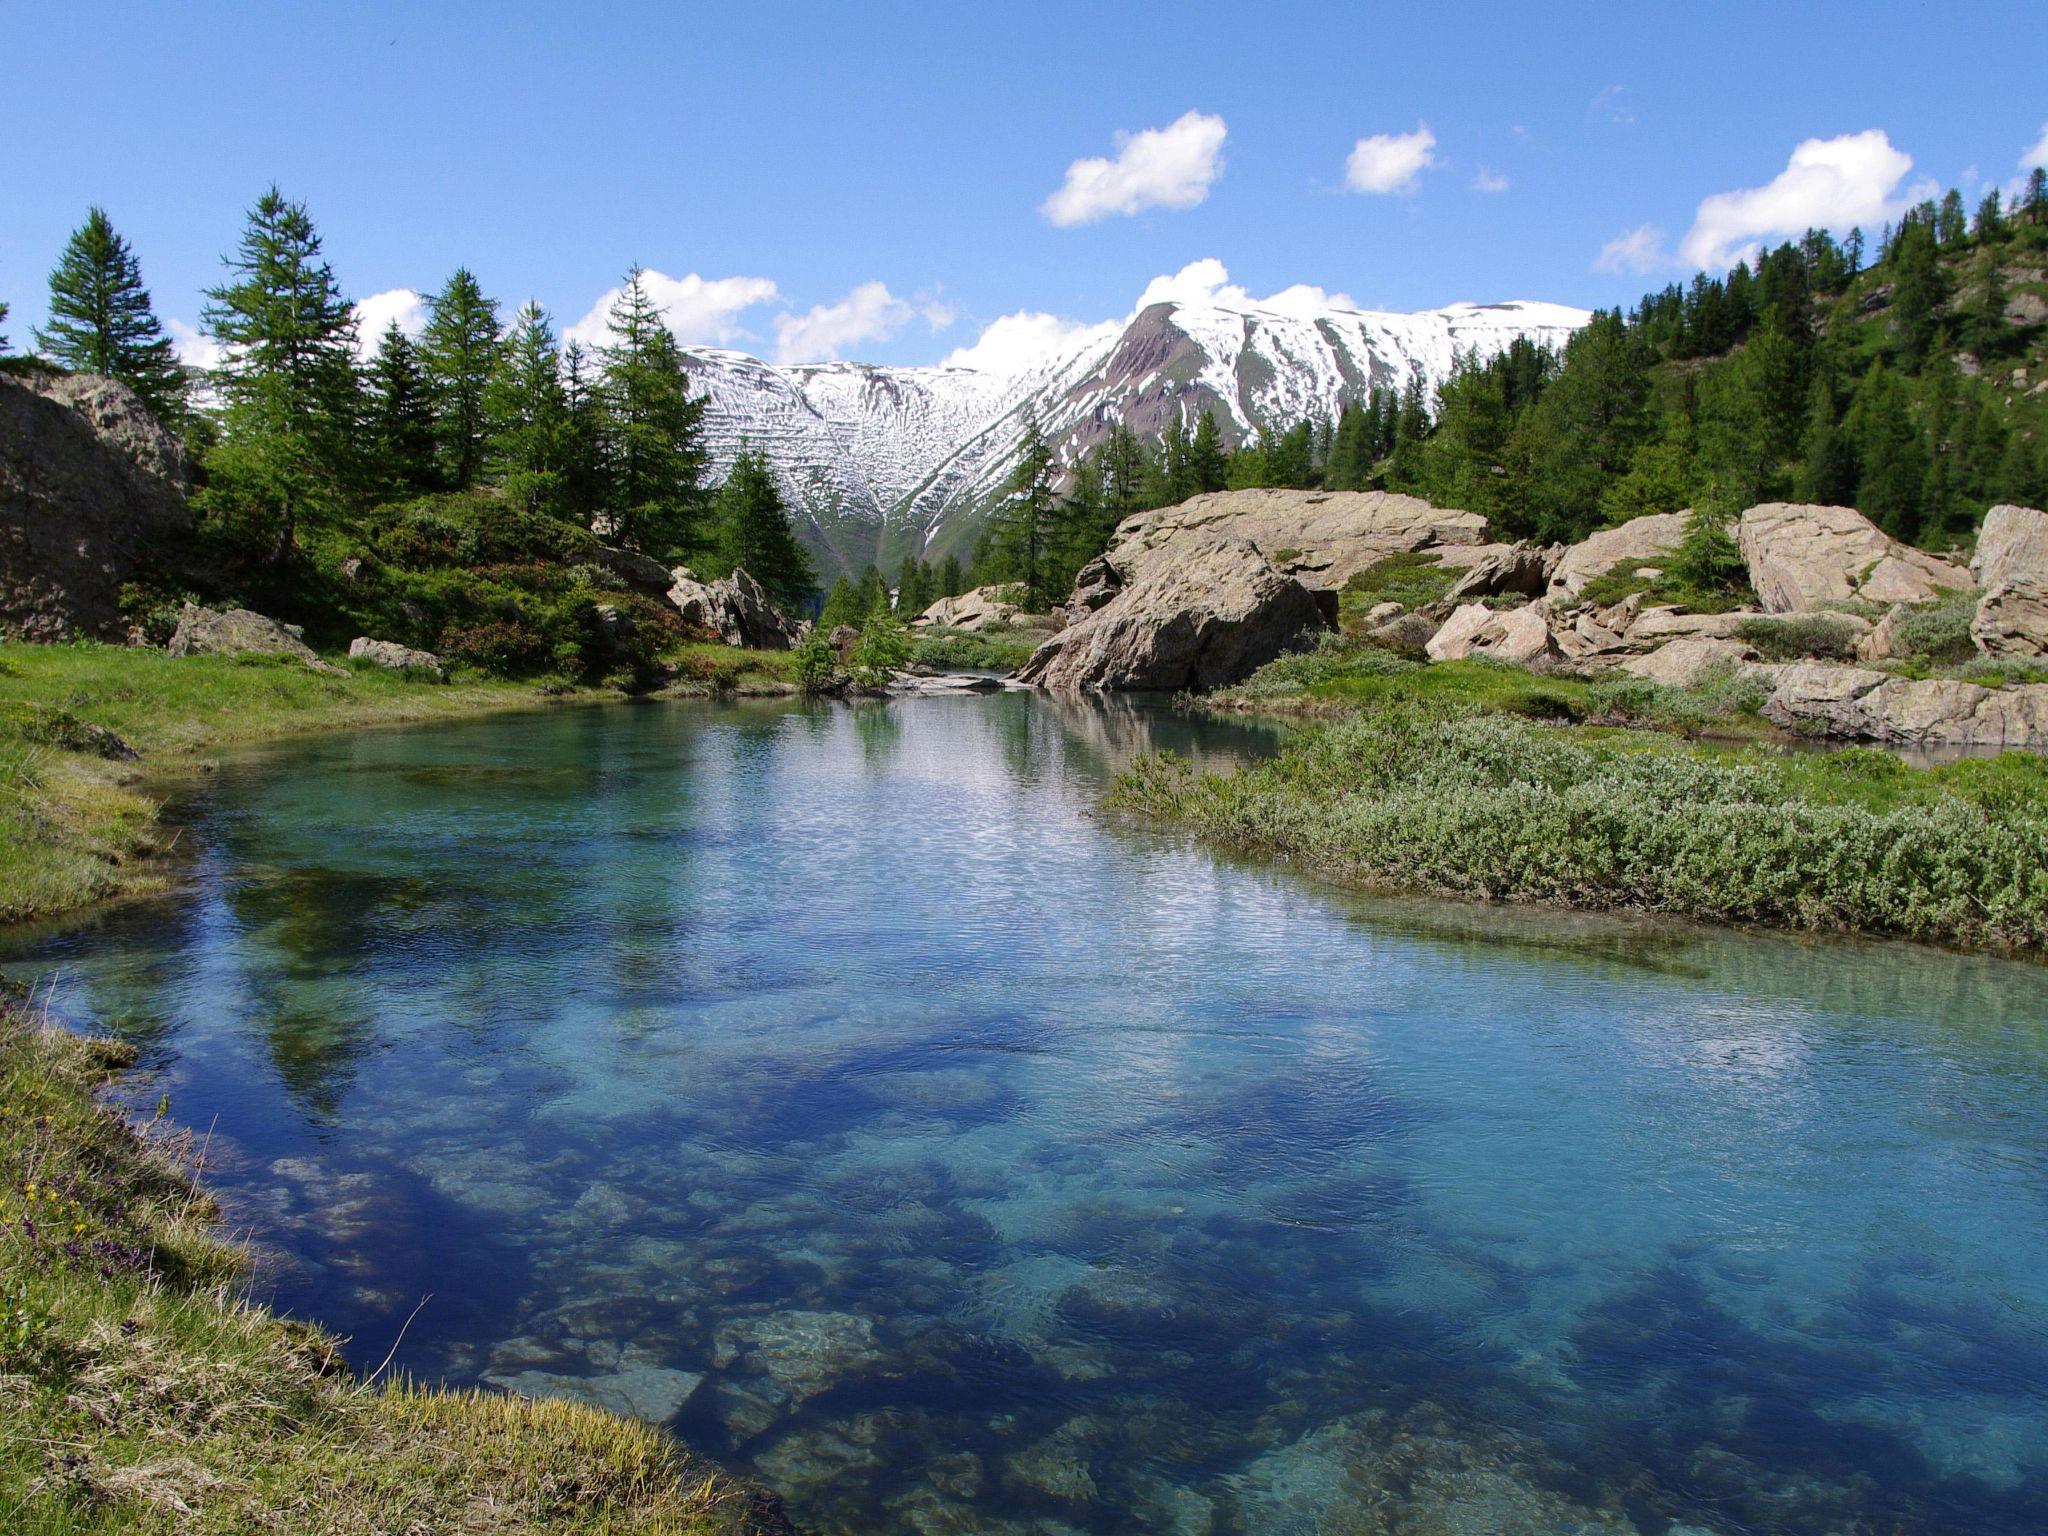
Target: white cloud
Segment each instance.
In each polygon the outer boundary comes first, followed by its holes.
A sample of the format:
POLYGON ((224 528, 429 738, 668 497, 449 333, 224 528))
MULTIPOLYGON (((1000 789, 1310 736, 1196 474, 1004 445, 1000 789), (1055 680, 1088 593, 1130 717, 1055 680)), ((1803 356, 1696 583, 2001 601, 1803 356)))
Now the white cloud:
POLYGON ((2018 168, 2023 172, 2027 172, 2036 167, 2048 167, 2048 123, 2044 123, 2039 139, 2019 157, 2018 168))
POLYGON ((425 297, 410 288, 398 288, 371 295, 357 302, 354 307, 358 330, 357 347, 359 355, 367 361, 380 351, 385 331, 394 320, 405 336, 415 339, 421 334, 427 320, 428 308, 425 297))
POLYGON ((1187 209, 1202 203, 1223 168, 1221 154, 1228 131, 1224 118, 1191 110, 1166 127, 1116 136, 1116 156, 1077 159, 1068 167, 1063 185, 1042 203, 1040 213, 1055 226, 1071 227, 1114 215, 1130 215, 1152 207, 1187 209))
MULTIPOLYGON (((740 318, 748 310, 780 298, 780 290, 771 278, 744 276, 707 279, 693 273, 677 279, 655 270, 644 270, 642 282, 679 344, 725 346, 750 337, 740 318)), ((608 342, 607 315, 623 290, 616 286, 600 296, 583 318, 564 330, 564 338, 582 341, 587 346, 600 346, 608 342)))
POLYGON ((911 304, 891 294, 883 282, 871 281, 857 285, 842 300, 830 305, 817 305, 804 314, 787 313, 776 319, 777 361, 825 361, 838 358, 846 349, 861 342, 884 340, 896 334, 915 314, 911 304))
POLYGON ((166 325, 178 361, 187 366, 210 370, 218 366, 224 355, 224 348, 217 341, 177 318, 167 318, 166 325))
POLYGON ((1595 270, 1616 273, 1644 274, 1669 266, 1670 258, 1664 247, 1664 230, 1652 224, 1644 224, 1606 243, 1593 264, 1595 270))
POLYGON ((1415 191, 1422 172, 1436 164, 1434 153, 1437 140, 1426 124, 1420 124, 1415 132, 1403 134, 1379 134, 1358 140, 1346 162, 1346 184, 1351 190, 1371 194, 1407 194, 1415 191))
POLYGON ((1242 287, 1228 285, 1228 270, 1220 260, 1210 257, 1191 262, 1173 274, 1154 277, 1142 292, 1135 308, 1141 310, 1155 303, 1166 302, 1199 304, 1210 303, 1226 293, 1241 302, 1249 297, 1242 287))
POLYGON ((940 366, 973 369, 999 375, 1016 374, 1097 334, 1106 340, 1121 330, 1119 321, 1098 325, 1069 321, 1045 312, 1017 312, 992 321, 973 344, 957 349, 944 358, 940 366))
POLYGON ((1509 178, 1504 174, 1482 166, 1475 175, 1472 182, 1473 189, 1483 193, 1499 193, 1508 190, 1510 185, 1509 178))
POLYGON ((1626 88, 1618 84, 1608 86, 1595 95, 1588 107, 1588 116, 1603 118, 1607 121, 1618 126, 1633 126, 1637 120, 1635 112, 1625 99, 1626 88))
POLYGON ((1895 217, 1907 206, 1914 188, 1902 195, 1899 187, 1914 165, 1911 157, 1893 146, 1883 130, 1873 129, 1829 139, 1808 139, 1794 148, 1786 169, 1765 186, 1716 194, 1701 201, 1692 227, 1681 244, 1679 253, 1688 264, 1711 271, 1728 267, 1753 255, 1762 239, 1796 237, 1809 228, 1844 229, 1854 225, 1872 226, 1895 217))

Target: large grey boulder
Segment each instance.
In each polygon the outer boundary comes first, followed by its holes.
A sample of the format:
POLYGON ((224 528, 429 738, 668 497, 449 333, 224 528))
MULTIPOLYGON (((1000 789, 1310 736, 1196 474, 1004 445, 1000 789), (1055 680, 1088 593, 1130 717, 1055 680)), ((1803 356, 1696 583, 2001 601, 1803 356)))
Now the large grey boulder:
POLYGON ((730 646, 769 650, 791 650, 801 641, 802 627, 781 612, 758 582, 742 568, 736 568, 729 576, 709 583, 700 582, 688 567, 675 567, 670 573, 671 584, 667 596, 686 624, 708 631, 730 646))
POLYGON ((1752 507, 1741 515, 1737 536, 1752 586, 1767 612, 1814 609, 1855 598, 1877 603, 1929 601, 1944 592, 1972 587, 1970 573, 1946 561, 1893 539, 1853 508, 1773 503, 1752 507))
POLYGON ((1458 608, 1424 647, 1431 660, 1456 660, 1475 656, 1523 665, 1556 660, 1562 654, 1550 630, 1547 614, 1536 604, 1505 610, 1494 610, 1479 602, 1458 608))
POLYGON ((1663 686, 1693 688, 1716 674, 1735 670, 1752 656, 1747 646, 1732 640, 1702 636, 1676 639, 1644 655, 1627 657, 1618 663, 1620 669, 1663 686))
POLYGON ((274 655, 287 658, 327 674, 345 675, 344 670, 322 660, 303 640, 301 627, 285 624, 254 611, 241 609, 215 610, 187 601, 182 607, 178 624, 166 650, 173 656, 204 655, 274 655))
POLYGON ((1643 515, 1615 527, 1598 530, 1563 552, 1550 571, 1547 593, 1554 601, 1576 597, 1591 581, 1618 568, 1632 569, 1641 565, 1661 565, 1678 547, 1684 536, 1685 513, 1643 515))
POLYGON ((1905 745, 2048 749, 2048 684, 1994 689, 1949 679, 1909 680, 1872 669, 1818 662, 1749 665, 1742 672, 1770 689, 1763 713, 1776 724, 1832 737, 1905 745))
POLYGON ((1004 587, 990 585, 973 589, 960 595, 938 598, 911 622, 915 628, 939 627, 973 631, 1012 626, 1028 615, 1021 605, 1003 599, 1004 587))
POLYGON ((445 665, 439 656, 430 652, 410 648, 398 643, 357 636, 351 643, 348 652, 349 658, 392 670, 426 673, 438 678, 445 678, 445 665))
POLYGON ((1177 505, 1135 514, 1118 525, 1106 555, 1113 567, 1129 570, 1142 554, 1176 540, 1241 540, 1251 542, 1277 570, 1313 590, 1339 590, 1352 575, 1393 554, 1487 544, 1486 520, 1480 514, 1439 508, 1418 498, 1393 493, 1256 489, 1201 494, 1177 505))
POLYGON ((2007 504, 1992 508, 1984 520, 1972 566, 1983 589, 1971 627, 1972 638, 1980 649, 1991 655, 2030 658, 2048 655, 2048 513, 2007 504))
POLYGON ((1256 546, 1243 538, 1181 538, 1150 548, 1131 548, 1111 562, 1121 578, 1113 597, 1041 644, 1017 675, 1020 680, 1058 691, 1203 690, 1234 683, 1324 626, 1317 599, 1300 581, 1275 569, 1256 546))
POLYGON ((125 385, 93 374, 0 375, 0 636, 45 641, 80 637, 123 640, 129 636, 119 607, 119 589, 150 540, 190 524, 185 500, 186 470, 181 447, 125 385))
POLYGON ((1445 601, 1455 603, 1488 596, 1520 595, 1533 598, 1544 594, 1552 570, 1564 552, 1561 544, 1543 548, 1527 540, 1510 545, 1494 547, 1485 557, 1471 564, 1445 594, 1445 601))

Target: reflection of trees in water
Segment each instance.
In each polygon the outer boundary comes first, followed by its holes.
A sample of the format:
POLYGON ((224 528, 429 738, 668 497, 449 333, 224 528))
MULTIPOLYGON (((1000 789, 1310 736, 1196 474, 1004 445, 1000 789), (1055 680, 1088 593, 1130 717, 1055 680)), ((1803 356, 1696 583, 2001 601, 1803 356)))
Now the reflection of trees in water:
POLYGON ((1105 775, 1121 771, 1138 756, 1167 750, 1186 758, 1200 771, 1230 772, 1248 762, 1272 756, 1285 734, 1281 726, 1216 718, 1175 708, 1168 698, 1047 693, 1039 697, 1039 710, 1055 718, 1072 747, 1086 754, 1088 766, 1105 775))
POLYGON ((859 700, 849 706, 855 731, 860 744, 865 765, 871 773, 887 772, 901 746, 902 724, 890 700, 859 700))

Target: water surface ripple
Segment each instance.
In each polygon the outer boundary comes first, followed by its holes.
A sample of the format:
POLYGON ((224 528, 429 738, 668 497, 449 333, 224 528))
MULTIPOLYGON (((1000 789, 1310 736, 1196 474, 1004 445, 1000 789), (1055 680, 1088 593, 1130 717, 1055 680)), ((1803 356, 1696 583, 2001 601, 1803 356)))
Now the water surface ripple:
POLYGON ((278 1303, 348 1333, 357 1360, 380 1360, 424 1295, 396 1358, 418 1377, 578 1394, 650 1417, 786 1492, 795 1516, 819 1533, 1866 1532, 2036 1536, 2048 1528, 2048 992, 2041 969, 1899 947, 1819 943, 1422 902, 1364 902, 1101 817, 1105 777, 1134 750, 1166 744, 1224 761, 1265 747, 1259 732, 1015 695, 842 706, 664 704, 522 716, 304 742, 238 759, 189 807, 198 873, 188 895, 9 944, 10 969, 53 977, 61 1013, 115 1026, 150 1051, 181 1121, 213 1129, 217 1186, 265 1246, 278 1303))

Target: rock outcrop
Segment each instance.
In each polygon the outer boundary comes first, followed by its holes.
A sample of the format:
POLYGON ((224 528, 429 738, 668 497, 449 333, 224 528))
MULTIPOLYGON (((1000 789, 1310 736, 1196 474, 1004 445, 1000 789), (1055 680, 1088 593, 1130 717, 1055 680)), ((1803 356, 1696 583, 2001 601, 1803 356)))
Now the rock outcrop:
POLYGON ((687 624, 711 633, 730 646, 770 650, 792 650, 802 638, 802 627, 781 612, 756 580, 740 567, 727 577, 703 584, 688 567, 675 567, 669 574, 671 583, 667 596, 687 624))
POLYGON ((1770 689, 1763 713, 1776 724, 1827 736, 1903 745, 1971 747, 2048 747, 2048 684, 1993 689, 1958 680, 1898 678, 1874 669, 1814 662, 1784 664, 1749 664, 1742 671, 1770 689))
POLYGON ((911 621, 914 627, 940 627, 971 631, 979 631, 1000 626, 1012 626, 1027 617, 1026 609, 1017 604, 1004 600, 1001 594, 1005 589, 998 586, 983 586, 955 596, 939 598, 911 621))
POLYGON ((1980 649, 1993 656, 2036 658, 2048 655, 2048 512, 2010 505, 1992 507, 1982 526, 1972 566, 1983 589, 1971 627, 1972 638, 1980 649))
POLYGON ((167 647, 169 655, 274 655, 288 658, 325 673, 345 675, 342 669, 324 661, 304 642, 302 629, 245 609, 215 610, 187 601, 183 606, 176 629, 167 647))
POLYGON ((1493 549, 1484 558, 1472 563, 1446 593, 1445 600, 1454 603, 1487 596, 1520 595, 1533 598, 1544 594, 1552 571, 1564 553, 1564 546, 1541 547, 1527 541, 1493 549))
POLYGON ((1116 577, 1114 595, 1040 645, 1017 675, 1019 680, 1062 691, 1205 690, 1235 682, 1324 626, 1317 599, 1299 580, 1276 569, 1255 544, 1243 538, 1179 537, 1146 546, 1135 541, 1114 547, 1094 581, 1098 591, 1116 577))
POLYGON ((1772 503, 1752 507, 1741 516, 1737 537, 1752 585, 1767 612, 1817 609, 1827 604, 1857 598, 1876 603, 1928 601, 1946 591, 1968 589, 1973 583, 1967 570, 1895 540, 1853 508, 1772 503))
POLYGON ((1250 541, 1274 568, 1312 590, 1339 590, 1352 575, 1393 554, 1487 544, 1486 520, 1480 514, 1438 508, 1418 498, 1393 493, 1256 489, 1201 494, 1174 506, 1136 514, 1119 524, 1106 555, 1116 569, 1130 569, 1141 554, 1172 542, 1192 539, 1250 541))
POLYGON ((150 539, 187 526, 186 470, 180 445, 125 386, 95 374, 0 375, 0 635, 43 641, 81 637, 124 641, 128 629, 119 609, 119 588, 150 539))
POLYGON ((350 658, 393 670, 426 673, 438 678, 445 678, 445 664, 439 656, 430 652, 410 648, 398 643, 365 637, 358 637, 351 642, 348 653, 350 658))
POLYGON ((1454 660, 1477 656, 1525 665, 1557 659, 1561 654, 1551 634, 1546 614, 1533 605, 1497 611, 1479 602, 1458 608, 1426 644, 1425 653, 1433 660, 1454 660))
POLYGON ((1750 659, 1751 653, 1747 647, 1733 640, 1701 636, 1676 639, 1647 654, 1627 657, 1618 663, 1620 669, 1660 685, 1672 687, 1694 687, 1717 673, 1734 670, 1750 659))
POLYGON ((1677 549, 1684 535, 1685 514, 1679 513, 1643 515, 1613 528, 1599 529, 1579 543, 1566 549, 1549 572, 1548 594, 1553 600, 1576 598, 1589 582, 1618 568, 1629 570, 1641 565, 1658 566, 1677 549))

